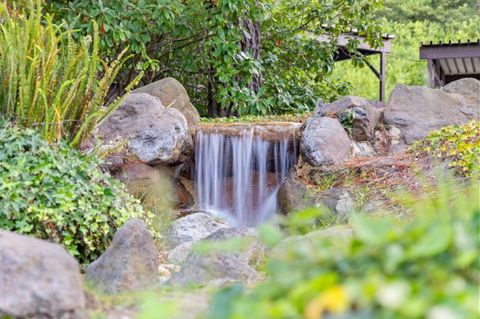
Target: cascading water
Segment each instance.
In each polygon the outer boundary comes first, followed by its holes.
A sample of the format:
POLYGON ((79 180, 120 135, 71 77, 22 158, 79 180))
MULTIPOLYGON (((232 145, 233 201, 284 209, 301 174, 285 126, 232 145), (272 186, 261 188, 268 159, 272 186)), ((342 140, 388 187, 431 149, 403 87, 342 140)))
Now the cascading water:
POLYGON ((297 150, 295 138, 290 127, 281 127, 276 129, 274 138, 265 135, 266 129, 258 125, 257 127, 231 127, 219 129, 198 129, 195 138, 195 176, 197 203, 198 208, 207 211, 221 215, 239 226, 254 226, 272 216, 277 211, 277 190, 286 177, 290 169, 295 165, 297 157, 297 150))

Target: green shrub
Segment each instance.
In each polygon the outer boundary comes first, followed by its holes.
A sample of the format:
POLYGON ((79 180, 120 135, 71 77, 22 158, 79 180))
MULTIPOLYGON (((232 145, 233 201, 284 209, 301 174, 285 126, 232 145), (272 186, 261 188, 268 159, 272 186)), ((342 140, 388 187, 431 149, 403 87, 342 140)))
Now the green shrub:
MULTIPOLYGON (((93 22, 93 38, 89 36, 81 37, 78 42, 72 40, 72 31, 63 31, 61 27, 54 24, 50 15, 42 15, 40 1, 36 0, 36 7, 32 4, 26 14, 18 12, 11 13, 6 4, 0 4, 0 84, 0 112, 10 117, 15 116, 18 122, 28 127, 34 127, 41 132, 43 138, 50 142, 66 139, 73 146, 78 146, 89 134, 93 128, 119 105, 119 99, 104 107, 104 103, 111 85, 124 61, 122 54, 108 66, 99 59, 99 39, 97 27, 93 22), (96 78, 102 73, 101 79, 96 78)), ((132 85, 138 82, 139 76, 125 89, 129 91, 132 85)))
POLYGON ((412 148, 420 154, 428 154, 440 160, 448 162, 448 166, 455 170, 459 175, 469 176, 478 171, 480 167, 480 121, 476 120, 472 121, 462 126, 458 125, 449 126, 433 132, 428 135, 423 142, 415 144, 412 148))
POLYGON ((23 129, 0 121, 0 228, 55 241, 65 246, 72 255, 78 258, 81 263, 91 262, 105 250, 117 228, 132 217, 144 217, 145 213, 137 201, 125 192, 122 184, 103 173, 96 167, 98 163, 95 159, 83 156, 78 151, 72 150, 63 142, 53 147, 43 140, 41 136, 30 129, 23 129))
POLYGON ((480 275, 480 239, 478 232, 480 225, 480 207, 478 187, 478 180, 474 180, 469 188, 447 182, 421 200, 411 200, 413 218, 405 220, 391 217, 371 218, 357 214, 351 221, 354 232, 351 238, 338 236, 318 237, 314 240, 295 241, 290 245, 282 245, 282 256, 269 261, 267 281, 249 290, 236 286, 220 291, 213 300, 213 306, 206 318, 249 318, 254 313, 256 318, 303 318, 310 319, 333 318, 467 318, 477 318, 480 314, 478 306, 480 275))

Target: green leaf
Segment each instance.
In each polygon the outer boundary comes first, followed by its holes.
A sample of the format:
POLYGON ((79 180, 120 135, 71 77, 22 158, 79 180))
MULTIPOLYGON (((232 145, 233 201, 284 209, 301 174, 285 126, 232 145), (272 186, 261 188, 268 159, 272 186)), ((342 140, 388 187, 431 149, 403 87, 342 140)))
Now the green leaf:
POLYGON ((358 238, 367 244, 377 245, 384 244, 389 241, 391 233, 393 229, 393 224, 391 220, 387 218, 378 218, 376 219, 361 215, 357 214, 351 217, 349 221, 351 223, 358 238))
POLYGON ((443 253, 449 246, 452 242, 453 234, 453 230, 452 226, 444 223, 434 223, 436 224, 431 224, 427 230, 408 251, 408 255, 411 259, 420 258, 425 258, 434 256, 443 253))

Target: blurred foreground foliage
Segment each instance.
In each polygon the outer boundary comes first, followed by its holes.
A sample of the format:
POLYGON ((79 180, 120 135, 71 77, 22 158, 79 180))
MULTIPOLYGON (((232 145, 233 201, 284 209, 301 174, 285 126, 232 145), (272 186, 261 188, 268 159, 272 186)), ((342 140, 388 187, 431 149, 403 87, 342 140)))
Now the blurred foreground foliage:
POLYGON ((412 212, 411 220, 403 220, 390 217, 368 217, 364 215, 355 215, 350 222, 354 232, 345 236, 309 234, 310 240, 304 240, 300 237, 281 245, 282 253, 277 257, 273 256, 269 262, 268 271, 268 280, 250 290, 237 286, 224 289, 214 296, 212 310, 206 317, 210 319, 231 318, 247 318, 255 314, 255 318, 304 318, 309 319, 332 318, 477 318, 480 314, 478 306, 480 275, 480 258, 478 252, 480 245, 480 204, 478 178, 468 186, 452 182, 442 183, 421 200, 411 200, 408 204, 412 212))

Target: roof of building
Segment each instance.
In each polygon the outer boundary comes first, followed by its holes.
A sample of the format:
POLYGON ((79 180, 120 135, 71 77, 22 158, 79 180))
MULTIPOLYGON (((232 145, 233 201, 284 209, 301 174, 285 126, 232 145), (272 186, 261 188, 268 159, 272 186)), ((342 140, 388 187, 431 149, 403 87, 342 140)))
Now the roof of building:
POLYGON ((434 43, 431 41, 426 44, 422 43, 420 49, 420 58, 435 61, 440 65, 442 72, 446 75, 469 75, 480 74, 480 38, 475 41, 468 40, 464 42, 459 41, 455 42, 450 41, 434 43))

